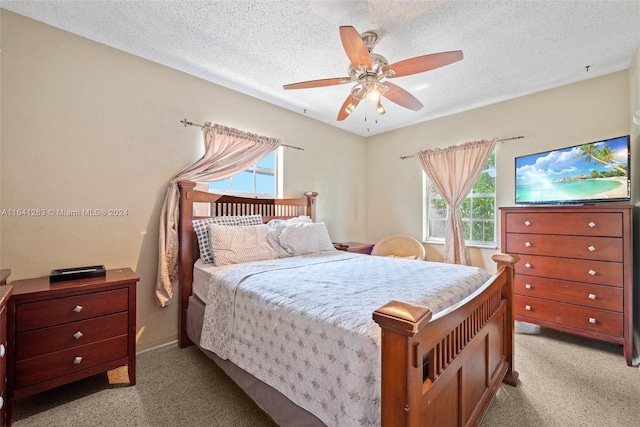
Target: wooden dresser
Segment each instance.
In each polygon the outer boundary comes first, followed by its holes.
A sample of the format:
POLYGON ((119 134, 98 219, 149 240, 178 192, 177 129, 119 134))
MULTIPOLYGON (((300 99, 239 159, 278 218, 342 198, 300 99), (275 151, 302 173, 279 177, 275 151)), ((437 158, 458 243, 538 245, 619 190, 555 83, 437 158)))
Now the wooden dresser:
POLYGON ((627 364, 632 366, 632 293, 633 279, 632 206, 603 207, 599 206, 576 206, 572 207, 517 207, 501 209, 501 236, 502 252, 520 255, 520 261, 516 265, 514 319, 622 345, 627 364))
POLYGON ((2 269, 0 272, 0 427, 5 426, 5 411, 7 399, 6 390, 6 386, 7 334, 7 304, 12 292, 12 286, 5 284, 10 274, 10 269, 2 269))
POLYGON ((7 392, 8 396, 7 418, 9 425, 15 400, 83 378, 127 365, 130 385, 135 385, 136 285, 140 278, 130 268, 107 270, 106 276, 53 283, 49 283, 49 277, 12 281, 13 293, 8 306, 8 333, 9 339, 7 392))

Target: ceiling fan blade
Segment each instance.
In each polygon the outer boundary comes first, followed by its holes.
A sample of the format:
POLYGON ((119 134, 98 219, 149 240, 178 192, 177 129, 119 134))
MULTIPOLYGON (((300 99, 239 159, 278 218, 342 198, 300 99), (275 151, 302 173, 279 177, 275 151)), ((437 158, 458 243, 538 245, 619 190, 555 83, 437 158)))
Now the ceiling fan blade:
POLYGON ((347 118, 353 111, 359 103, 361 101, 349 94, 339 111, 337 118, 338 121, 341 121, 347 118))
POLYGON ((363 65, 370 69, 372 68, 372 63, 371 56, 366 45, 357 31, 351 26, 340 26, 340 35, 344 49, 352 65, 356 67, 363 65))
POLYGON ((412 110, 417 111, 423 108, 423 104, 414 96, 404 89, 392 83, 384 81, 384 84, 390 89, 381 96, 383 96, 393 102, 401 106, 412 110))
POLYGON ((383 72, 390 70, 392 70, 396 73, 387 77, 389 78, 393 78, 405 76, 423 72, 438 68, 458 61, 463 59, 463 52, 459 50, 457 51, 444 52, 416 57, 397 62, 383 67, 383 72))
POLYGON ((333 78, 314 80, 295 83, 291 84, 283 85, 283 89, 302 89, 320 87, 336 85, 343 84, 351 82, 351 77, 342 77, 340 78, 333 78))

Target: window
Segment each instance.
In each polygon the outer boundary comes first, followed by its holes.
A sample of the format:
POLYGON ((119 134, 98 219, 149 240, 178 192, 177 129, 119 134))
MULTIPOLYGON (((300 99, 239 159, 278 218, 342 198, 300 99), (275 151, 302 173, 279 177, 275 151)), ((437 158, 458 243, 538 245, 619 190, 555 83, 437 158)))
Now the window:
POLYGON ((223 180, 209 183, 209 191, 214 192, 225 192, 245 196, 276 197, 276 164, 278 149, 265 157, 257 163, 248 169, 235 175, 230 178, 223 180))
MULTIPOLYGON (((474 185, 470 193, 461 205, 461 210, 465 239, 465 243, 473 245, 496 245, 495 209, 495 150, 491 155, 482 173, 474 185)), ((444 241, 446 225, 449 212, 449 208, 437 192, 432 184, 426 180, 426 210, 427 214, 426 241, 444 241)))

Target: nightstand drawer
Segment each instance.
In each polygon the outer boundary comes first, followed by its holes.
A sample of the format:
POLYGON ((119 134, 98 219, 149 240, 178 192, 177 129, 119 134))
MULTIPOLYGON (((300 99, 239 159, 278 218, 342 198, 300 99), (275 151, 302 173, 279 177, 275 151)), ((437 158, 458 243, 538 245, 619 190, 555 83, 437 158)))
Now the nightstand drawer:
POLYGON ((604 237, 528 234, 510 233, 507 238, 507 243, 506 252, 516 254, 526 254, 556 256, 560 255, 567 258, 590 259, 605 261, 623 262, 623 240, 620 238, 604 237))
POLYGON ((623 336, 623 313, 608 311, 539 299, 516 296, 514 306, 514 312, 516 316, 531 318, 591 331, 614 336, 623 336))
POLYGON ((546 299, 607 310, 622 312, 624 307, 623 303, 624 299, 622 287, 617 287, 597 285, 556 279, 551 279, 532 276, 515 275, 514 290, 517 295, 546 299))
POLYGON ((623 263, 617 262, 609 262, 593 260, 588 260, 520 254, 520 260, 515 267, 516 273, 526 275, 559 279, 621 287, 623 286, 624 272, 623 263))
POLYGON ((592 236, 623 237, 622 214, 615 212, 563 212, 560 219, 557 213, 525 212, 509 212, 506 216, 505 232, 510 233, 524 233, 592 236))
POLYGON ((128 338, 126 334, 115 338, 71 349, 24 360, 16 362, 16 388, 22 388, 87 369, 116 360, 128 357, 128 338))
POLYGON ((16 361, 21 361, 26 359, 81 346, 119 336, 127 334, 128 330, 128 313, 124 312, 100 317, 21 333, 16 335, 16 361))
POLYGON ((127 311, 129 302, 127 288, 118 289, 70 296, 56 299, 54 303, 47 300, 16 305, 16 331, 19 332, 76 321, 118 312, 127 311))

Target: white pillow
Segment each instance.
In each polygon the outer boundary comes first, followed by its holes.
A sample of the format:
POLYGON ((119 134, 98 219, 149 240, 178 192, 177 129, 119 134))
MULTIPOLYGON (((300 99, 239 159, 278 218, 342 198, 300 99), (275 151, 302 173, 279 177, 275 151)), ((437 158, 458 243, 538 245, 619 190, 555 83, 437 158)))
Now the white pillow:
POLYGON ((298 222, 289 224, 282 228, 277 239, 281 247, 285 249, 290 256, 306 255, 316 253, 323 251, 336 251, 328 233, 326 226, 323 222, 315 223, 298 222))
POLYGON ((278 218, 270 220, 267 224, 272 225, 289 224, 302 222, 307 223, 311 223, 313 222, 310 216, 300 215, 300 216, 287 219, 280 219, 278 218))
POLYGON ((214 265, 218 266, 271 259, 277 258, 277 254, 267 241, 267 235, 269 228, 266 224, 250 226, 226 226, 214 224, 209 224, 207 228, 209 233, 209 243, 214 265))
POLYGON ((200 253, 200 257, 204 263, 213 263, 213 257, 210 251, 209 238, 207 225, 214 224, 231 226, 244 225, 259 225, 263 224, 262 217, 259 215, 248 215, 246 216, 219 216, 201 219, 193 220, 192 224, 197 237, 200 253))

